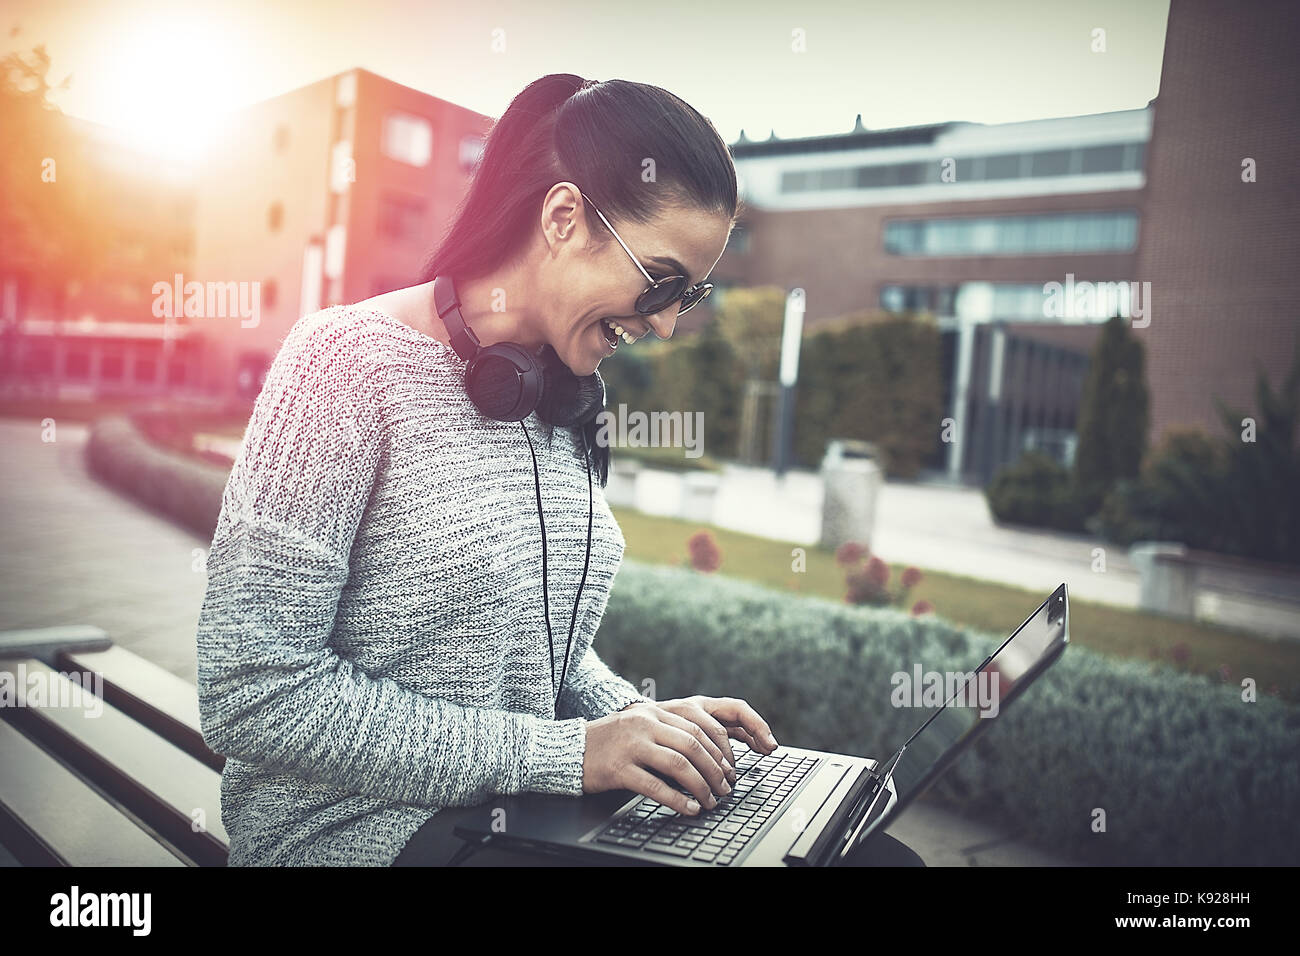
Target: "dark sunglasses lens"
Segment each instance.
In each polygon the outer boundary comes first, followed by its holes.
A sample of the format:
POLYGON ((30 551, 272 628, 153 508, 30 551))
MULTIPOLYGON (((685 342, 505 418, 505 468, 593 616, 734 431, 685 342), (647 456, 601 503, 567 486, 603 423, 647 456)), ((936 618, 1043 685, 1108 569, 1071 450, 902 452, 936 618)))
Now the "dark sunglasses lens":
POLYGON ((638 300, 637 309, 641 314, 654 314, 665 309, 681 296, 685 289, 685 278, 678 277, 661 283, 655 288, 644 292, 638 300))

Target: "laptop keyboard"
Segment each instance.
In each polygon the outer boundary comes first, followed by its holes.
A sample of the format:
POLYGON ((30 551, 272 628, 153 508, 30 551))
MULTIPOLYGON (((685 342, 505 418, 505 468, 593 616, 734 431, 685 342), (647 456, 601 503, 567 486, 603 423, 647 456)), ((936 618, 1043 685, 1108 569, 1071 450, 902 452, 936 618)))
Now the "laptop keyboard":
POLYGON ((686 816, 645 796, 625 814, 616 818, 599 831, 594 842, 650 851, 684 859, 726 865, 732 864, 753 838, 816 764, 818 758, 798 756, 792 753, 765 755, 749 750, 737 758, 736 779, 731 793, 721 797, 714 809, 703 809, 696 816, 686 816))

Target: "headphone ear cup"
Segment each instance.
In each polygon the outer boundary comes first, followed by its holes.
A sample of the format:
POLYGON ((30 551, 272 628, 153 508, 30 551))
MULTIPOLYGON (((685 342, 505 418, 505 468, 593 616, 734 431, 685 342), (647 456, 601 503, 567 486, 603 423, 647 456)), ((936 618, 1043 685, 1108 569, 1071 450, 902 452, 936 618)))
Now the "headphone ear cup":
POLYGON ((520 421, 532 413, 537 406, 545 389, 544 371, 527 350, 513 343, 498 343, 481 350, 469 363, 466 370, 465 385, 467 393, 477 408, 487 417, 500 421, 520 421))
POLYGON ((586 423, 604 407, 605 393, 603 381, 597 372, 578 378, 564 364, 549 345, 543 351, 543 369, 544 383, 541 399, 537 407, 538 417, 547 423, 562 427, 572 427, 586 423))

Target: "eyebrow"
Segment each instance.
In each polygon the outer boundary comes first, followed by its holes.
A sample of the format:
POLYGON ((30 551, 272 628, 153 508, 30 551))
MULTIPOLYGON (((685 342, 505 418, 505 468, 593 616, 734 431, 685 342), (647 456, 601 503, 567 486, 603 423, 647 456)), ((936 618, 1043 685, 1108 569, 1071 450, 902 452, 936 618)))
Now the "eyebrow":
POLYGON ((687 277, 688 285, 690 284, 690 275, 689 270, 674 258, 665 256, 656 256, 648 257, 649 261, 661 263, 675 270, 679 274, 687 277))

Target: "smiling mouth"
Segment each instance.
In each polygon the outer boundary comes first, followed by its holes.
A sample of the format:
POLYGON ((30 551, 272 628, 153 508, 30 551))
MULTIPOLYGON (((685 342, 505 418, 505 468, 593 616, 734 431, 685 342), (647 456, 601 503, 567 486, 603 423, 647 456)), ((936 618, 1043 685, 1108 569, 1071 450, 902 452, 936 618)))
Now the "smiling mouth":
POLYGON ((614 320, 603 318, 600 322, 602 332, 607 342, 611 347, 617 349, 619 338, 631 345, 640 336, 635 336, 614 320))

